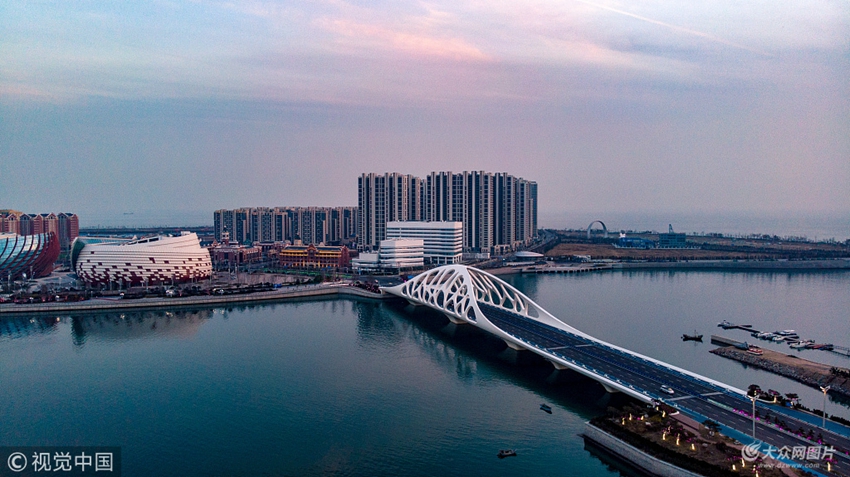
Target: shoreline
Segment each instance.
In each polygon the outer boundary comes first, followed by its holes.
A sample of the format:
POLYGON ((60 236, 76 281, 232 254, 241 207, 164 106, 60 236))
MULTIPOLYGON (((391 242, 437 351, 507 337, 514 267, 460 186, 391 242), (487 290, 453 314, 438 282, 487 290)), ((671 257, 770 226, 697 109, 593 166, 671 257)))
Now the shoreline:
POLYGON ((274 302, 305 298, 341 296, 346 296, 380 300, 396 299, 394 297, 370 292, 353 286, 334 284, 324 285, 303 286, 293 290, 279 290, 242 295, 211 295, 188 297, 168 298, 110 299, 99 298, 77 302, 52 302, 37 304, 0 304, 0 316, 7 316, 53 313, 121 310, 184 307, 262 302, 274 302))
POLYGON ((637 269, 702 269, 727 270, 764 270, 789 271, 850 270, 850 259, 825 259, 823 260, 702 260, 659 262, 612 262, 612 269, 616 270, 637 269))
MULTIPOLYGON (((139 309, 232 304, 271 301, 283 301, 292 299, 333 296, 341 295, 380 300, 392 299, 382 294, 376 294, 352 286, 336 284, 315 285, 300 286, 293 290, 286 289, 242 295, 204 296, 169 298, 115 299, 105 298, 93 299, 80 302, 54 302, 35 304, 0 304, 0 316, 64 312, 95 311, 106 311, 116 309, 139 309)), ((834 259, 832 260, 769 261, 755 260, 719 260, 664 262, 621 262, 605 263, 606 266, 587 267, 575 266, 577 272, 668 269, 689 270, 764 271, 793 271, 806 272, 829 271, 850 271, 850 259, 834 259)), ((511 266, 483 269, 489 273, 499 276, 528 273, 548 273, 541 270, 531 270, 533 263, 526 267, 511 266)), ((565 268, 555 264, 552 268, 565 268)))

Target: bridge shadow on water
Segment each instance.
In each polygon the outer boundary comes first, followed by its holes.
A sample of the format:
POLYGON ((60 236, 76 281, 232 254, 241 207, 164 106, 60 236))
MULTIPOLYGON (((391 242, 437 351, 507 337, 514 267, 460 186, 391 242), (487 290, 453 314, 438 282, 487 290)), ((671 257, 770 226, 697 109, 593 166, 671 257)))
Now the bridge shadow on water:
POLYGON ((382 325, 406 329, 409 337, 420 344, 434 360, 445 366, 455 366, 459 379, 474 379, 475 367, 483 365, 489 367, 498 376, 516 385, 534 392, 542 398, 586 419, 592 418, 605 413, 609 406, 617 407, 635 401, 620 393, 610 394, 598 382, 571 370, 555 370, 551 363, 530 351, 518 351, 511 348, 502 340, 471 325, 457 325, 451 322, 442 314, 426 307, 414 307, 402 302, 392 302, 374 305, 382 307, 389 313, 378 314, 395 323, 382 325))

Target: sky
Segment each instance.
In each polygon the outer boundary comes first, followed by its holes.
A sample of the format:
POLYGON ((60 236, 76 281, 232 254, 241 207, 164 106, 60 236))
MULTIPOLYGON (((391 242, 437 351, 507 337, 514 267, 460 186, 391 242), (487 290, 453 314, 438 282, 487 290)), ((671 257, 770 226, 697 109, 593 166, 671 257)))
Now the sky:
POLYGON ((214 209, 258 206, 357 205, 357 177, 364 172, 401 172, 423 176, 432 171, 482 170, 504 172, 538 182, 542 227, 573 218, 622 214, 729 214, 850 217, 850 0, 728 1, 487 0, 418 1, 269 1, 157 0, 145 2, 70 1, 0 2, 0 207, 32 212, 66 211, 78 213, 84 226, 94 218, 145 210, 211 214, 214 209))

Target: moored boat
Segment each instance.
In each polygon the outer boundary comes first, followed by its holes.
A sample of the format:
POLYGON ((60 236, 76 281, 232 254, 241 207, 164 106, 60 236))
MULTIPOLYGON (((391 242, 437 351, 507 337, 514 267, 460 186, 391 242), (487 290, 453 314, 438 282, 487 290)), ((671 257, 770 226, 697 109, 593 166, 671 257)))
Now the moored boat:
POLYGON ((816 342, 812 339, 808 340, 799 341, 790 345, 791 348, 798 349, 804 349, 811 348, 815 343, 816 342))
POLYGON ((763 350, 760 348, 755 346, 751 346, 747 349, 747 353, 749 353, 755 355, 763 355, 763 350))

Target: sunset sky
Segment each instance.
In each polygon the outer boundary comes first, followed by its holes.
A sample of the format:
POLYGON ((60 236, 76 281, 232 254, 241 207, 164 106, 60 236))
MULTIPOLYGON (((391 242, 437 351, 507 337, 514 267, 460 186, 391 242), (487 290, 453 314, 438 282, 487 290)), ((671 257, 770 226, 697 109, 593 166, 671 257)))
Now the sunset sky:
POLYGON ((644 212, 850 215, 850 2, 845 0, 767 1, 464 1, 159 1, 143 2, 94 1, 2 2, 0 7, 0 206, 29 212, 70 211, 85 216, 140 210, 210 211, 247 206, 356 205, 356 179, 361 172, 502 171, 539 182, 541 223, 575 214, 644 212))

